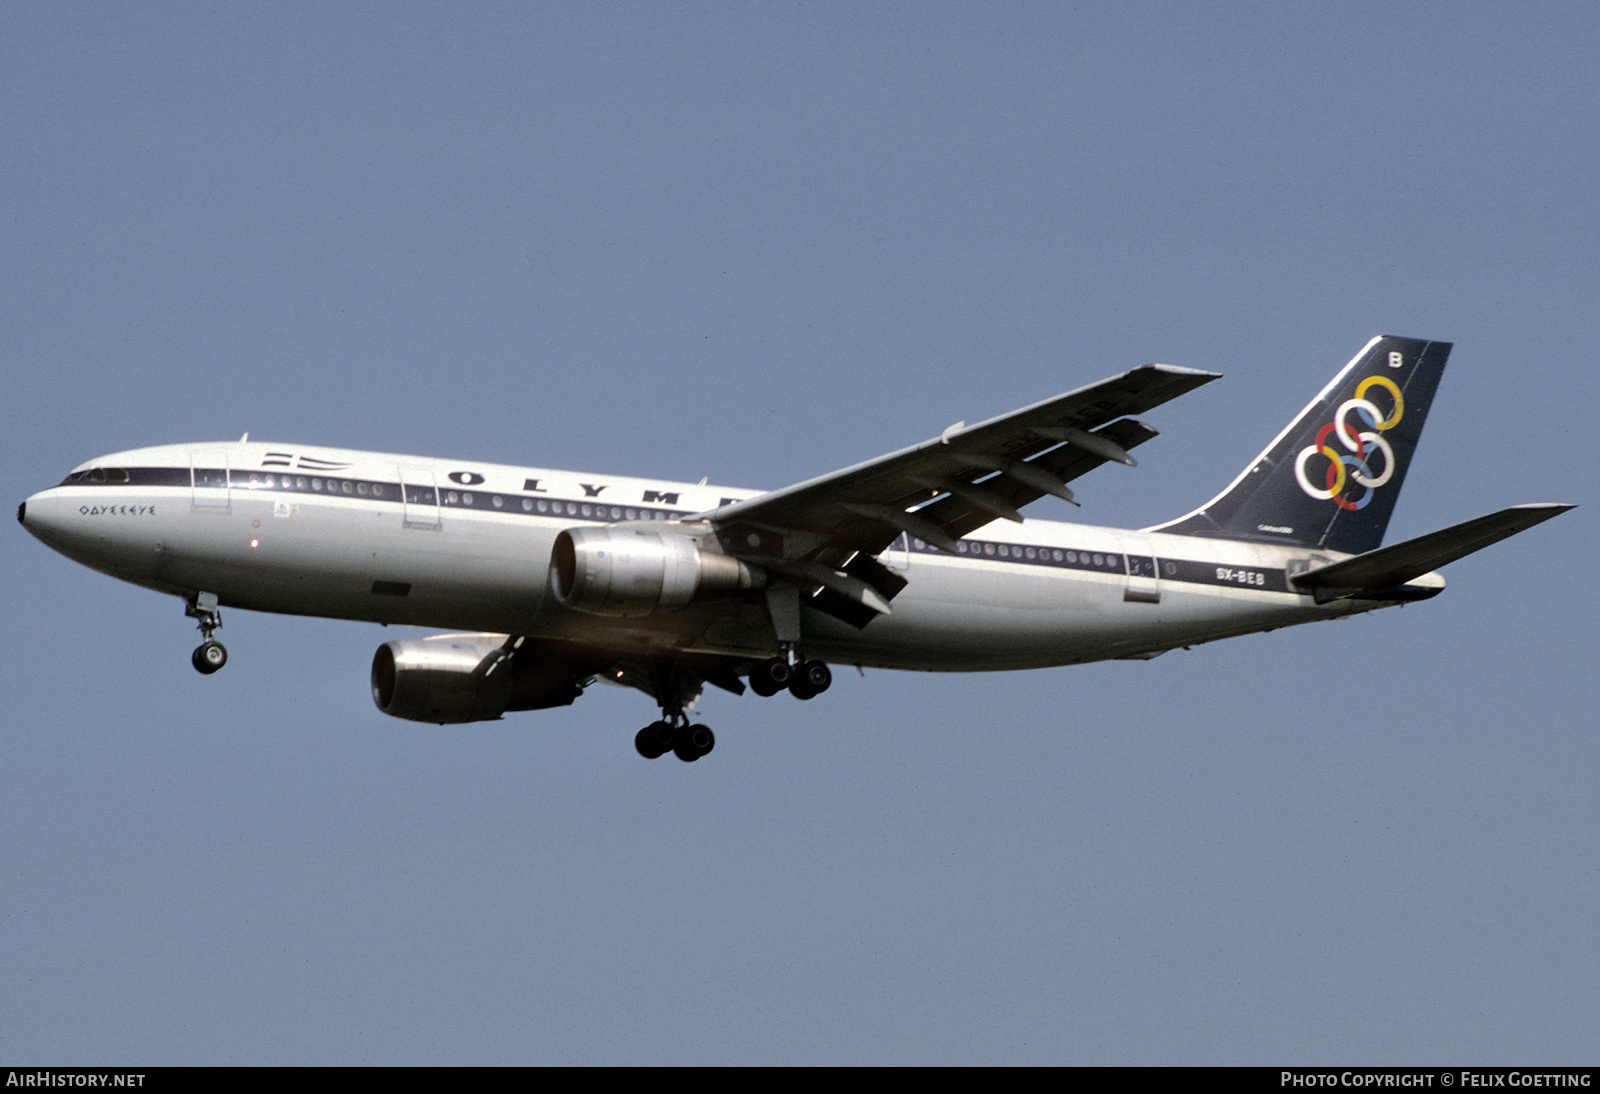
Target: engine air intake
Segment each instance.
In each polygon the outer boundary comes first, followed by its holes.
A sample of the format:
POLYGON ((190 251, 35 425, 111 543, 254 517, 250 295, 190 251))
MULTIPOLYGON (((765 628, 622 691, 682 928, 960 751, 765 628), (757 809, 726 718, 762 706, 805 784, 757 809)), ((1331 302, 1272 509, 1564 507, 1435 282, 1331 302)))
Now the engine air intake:
POLYGON ((556 537, 550 569, 551 587, 558 601, 571 608, 597 615, 644 616, 659 610, 680 608, 695 600, 731 595, 765 586, 765 572, 736 558, 700 548, 692 538, 674 533, 609 527, 564 530, 556 537))

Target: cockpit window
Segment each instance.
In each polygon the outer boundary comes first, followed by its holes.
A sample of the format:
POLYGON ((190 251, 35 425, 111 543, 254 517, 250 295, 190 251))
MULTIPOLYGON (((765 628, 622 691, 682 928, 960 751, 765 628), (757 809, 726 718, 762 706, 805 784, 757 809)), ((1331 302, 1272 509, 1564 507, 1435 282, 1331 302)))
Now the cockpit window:
POLYGON ((128 470, 120 468, 101 468, 97 467, 69 474, 60 485, 109 484, 127 484, 130 480, 128 470))

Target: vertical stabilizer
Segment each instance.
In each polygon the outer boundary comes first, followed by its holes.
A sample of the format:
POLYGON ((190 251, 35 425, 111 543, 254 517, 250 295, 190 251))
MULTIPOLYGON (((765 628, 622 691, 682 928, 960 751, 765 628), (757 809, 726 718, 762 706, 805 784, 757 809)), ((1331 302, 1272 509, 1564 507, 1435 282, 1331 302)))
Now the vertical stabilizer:
POLYGON ((1273 543, 1359 554, 1379 547, 1451 347, 1449 343, 1386 336, 1373 339, 1222 493, 1198 510, 1148 531, 1273 543))

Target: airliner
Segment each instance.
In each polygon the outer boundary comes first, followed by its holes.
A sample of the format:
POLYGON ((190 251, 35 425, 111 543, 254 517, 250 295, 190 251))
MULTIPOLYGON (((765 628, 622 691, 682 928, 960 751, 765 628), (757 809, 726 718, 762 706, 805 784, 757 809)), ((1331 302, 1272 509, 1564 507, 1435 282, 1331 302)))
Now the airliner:
POLYGON ((1129 452, 1158 434, 1135 417, 1219 377, 1213 373, 1155 363, 969 427, 961 422, 912 447, 772 492, 248 440, 141 448, 94 459, 21 504, 18 521, 44 544, 104 574, 181 598, 204 638, 191 659, 200 674, 216 673, 229 657, 215 637, 222 607, 427 627, 452 633, 382 644, 371 665, 372 698, 383 713, 425 723, 464 723, 571 704, 594 682, 616 683, 650 695, 662 714, 634 737, 640 755, 696 761, 714 748, 714 732, 691 718, 705 686, 809 700, 829 688, 833 665, 931 671, 1009 670, 1158 656, 1174 648, 1428 599, 1445 587, 1435 569, 1568 510, 1565 504, 1519 505, 1385 548, 1381 542, 1451 347, 1447 342, 1374 337, 1218 495, 1183 517, 1137 531, 1030 519, 1019 510, 1046 495, 1076 503, 1069 483, 1105 463, 1136 464, 1129 452))

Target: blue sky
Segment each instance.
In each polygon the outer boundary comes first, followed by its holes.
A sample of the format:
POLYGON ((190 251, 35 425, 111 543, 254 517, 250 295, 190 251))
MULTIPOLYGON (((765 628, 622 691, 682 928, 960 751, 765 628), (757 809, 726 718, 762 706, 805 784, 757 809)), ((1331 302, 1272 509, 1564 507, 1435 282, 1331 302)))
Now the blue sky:
POLYGON ((1036 516, 1139 527, 1178 515, 1215 493, 1372 334, 1430 337, 1457 345, 1388 535, 1397 540, 1526 500, 1580 503, 1578 511, 1446 569, 1450 589, 1423 605, 1124 663, 970 677, 847 671, 814 702, 708 696, 719 749, 699 765, 640 761, 630 739, 653 711, 638 694, 597 687, 571 708, 459 728, 401 724, 372 708, 366 665, 394 628, 228 612, 228 670, 199 678, 180 604, 82 569, 15 528, 0 546, 6 589, 0 800, 0 1056, 32 1063, 905 1063, 1575 1063, 1595 1060, 1599 905, 1591 418, 1596 401, 1599 15, 1585 4, 1118 5, 15 5, 0 11, 0 379, 8 493, 18 502, 93 455, 139 446, 236 436, 774 488, 1155 360, 1225 375, 1157 412, 1137 470, 1108 467, 1074 484, 1084 509, 1041 501, 1036 516))

